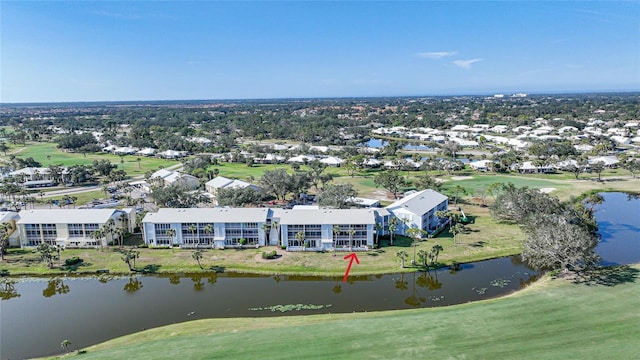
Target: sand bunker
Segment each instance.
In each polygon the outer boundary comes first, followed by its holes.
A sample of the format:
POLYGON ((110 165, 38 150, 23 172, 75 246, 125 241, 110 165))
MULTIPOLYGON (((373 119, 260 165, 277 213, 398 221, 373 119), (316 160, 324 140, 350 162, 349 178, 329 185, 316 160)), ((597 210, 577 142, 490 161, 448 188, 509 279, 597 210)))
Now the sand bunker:
POLYGON ((473 178, 472 176, 452 176, 451 179, 455 181, 464 180, 474 179, 473 178))
POLYGON ((552 192, 556 190, 556 188, 542 188, 538 190, 543 193, 547 193, 547 194, 552 192))

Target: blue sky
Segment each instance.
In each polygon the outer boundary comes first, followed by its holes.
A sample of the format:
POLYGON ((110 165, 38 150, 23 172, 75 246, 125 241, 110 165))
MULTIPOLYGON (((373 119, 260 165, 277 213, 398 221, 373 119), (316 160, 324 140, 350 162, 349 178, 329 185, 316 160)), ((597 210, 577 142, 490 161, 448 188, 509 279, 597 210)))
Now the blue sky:
POLYGON ((546 1, 524 2, 520 1, 326 2, 256 2, 82 1, 2 1, 0 7, 0 102, 95 101, 385 96, 614 91, 640 90, 640 1, 546 1))

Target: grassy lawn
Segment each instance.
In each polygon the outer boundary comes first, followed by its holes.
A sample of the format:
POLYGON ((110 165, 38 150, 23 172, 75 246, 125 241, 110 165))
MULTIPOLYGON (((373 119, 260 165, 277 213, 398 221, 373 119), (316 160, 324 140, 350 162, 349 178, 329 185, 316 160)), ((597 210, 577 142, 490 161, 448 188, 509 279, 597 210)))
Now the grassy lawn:
MULTIPOLYGON (((439 244, 444 248, 438 260, 443 263, 464 262, 498 257, 520 253, 523 235, 518 227, 494 222, 486 208, 464 204, 464 209, 467 215, 475 218, 475 224, 469 224, 467 233, 458 235, 457 243, 453 244, 453 236, 445 231, 437 237, 417 244, 416 252, 422 249, 429 251, 435 244, 439 244)), ((334 257, 332 253, 294 252, 276 249, 282 257, 276 260, 266 261, 261 258, 262 251, 276 250, 275 247, 265 247, 258 249, 244 249, 206 250, 202 262, 205 267, 223 267, 225 271, 276 274, 333 275, 344 275, 346 263, 343 257, 345 253, 338 252, 334 257)), ((7 270, 11 275, 32 274, 39 275, 58 274, 70 271, 90 273, 100 269, 108 269, 114 273, 129 273, 128 269, 116 247, 103 251, 92 249, 67 249, 61 254, 62 260, 76 256, 84 259, 84 265, 71 269, 59 268, 47 269, 45 264, 38 260, 38 253, 30 250, 11 249, 4 263, 0 263, 0 270, 7 270)), ((400 271, 400 263, 395 254, 400 250, 405 250, 413 258, 412 239, 400 237, 394 241, 394 246, 389 246, 389 240, 382 239, 382 248, 358 254, 361 263, 352 268, 351 274, 380 274, 400 271)), ((201 271, 192 257, 193 250, 147 249, 142 248, 137 263, 139 269, 149 265, 157 266, 158 272, 186 272, 201 271)), ((413 271, 411 267, 403 271, 413 271)))
POLYGON ((447 307, 382 312, 258 318, 207 319, 166 326, 122 337, 84 349, 81 359, 110 359, 125 358, 148 359, 198 359, 213 358, 236 359, 397 359, 420 358, 447 359, 634 359, 640 351, 640 311, 640 287, 637 283, 640 266, 630 267, 617 269, 616 273, 604 278, 604 284, 574 284, 565 280, 552 280, 547 277, 524 290, 507 297, 447 307))

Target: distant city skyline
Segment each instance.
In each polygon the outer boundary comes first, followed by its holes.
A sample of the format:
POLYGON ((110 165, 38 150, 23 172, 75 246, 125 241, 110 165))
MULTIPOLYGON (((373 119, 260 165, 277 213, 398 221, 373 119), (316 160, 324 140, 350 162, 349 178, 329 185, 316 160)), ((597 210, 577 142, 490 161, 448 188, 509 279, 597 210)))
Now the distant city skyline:
POLYGON ((78 2, 64 1, 28 2, 3 0, 0 5, 0 102, 161 101, 166 100, 311 98, 468 95, 640 91, 640 1, 635 1, 535 1, 365 2, 356 1, 334 2, 250 2, 88 1, 78 2))

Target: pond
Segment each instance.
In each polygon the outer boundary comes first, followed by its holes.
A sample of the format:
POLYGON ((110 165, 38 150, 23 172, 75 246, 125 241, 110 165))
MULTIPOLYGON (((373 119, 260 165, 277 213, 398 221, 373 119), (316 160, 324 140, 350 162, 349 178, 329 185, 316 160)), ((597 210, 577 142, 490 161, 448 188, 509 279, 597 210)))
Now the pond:
MULTIPOLYGON (((0 294, 4 300, 0 304, 0 359, 9 359, 51 355, 61 352, 60 343, 67 338, 75 350, 119 336, 159 326, 196 319, 222 317, 249 317, 374 311, 450 305, 501 296, 520 289, 539 275, 521 263, 518 256, 465 264, 457 272, 446 269, 431 272, 369 276, 352 276, 346 284, 341 278, 290 276, 261 276, 226 273, 216 274, 193 274, 125 277, 34 279, 21 280, 12 285, 0 286, 0 294)), ((637 215, 640 208, 640 200, 627 200, 626 194, 603 194, 605 201, 596 212, 603 240, 598 249, 606 264, 640 263, 640 219, 637 215)))
POLYGON ((596 250, 598 254, 602 257, 602 264, 607 265, 616 265, 640 263, 640 198, 622 193, 601 193, 605 201, 600 205, 596 206, 596 216, 601 237, 600 242, 596 250))

